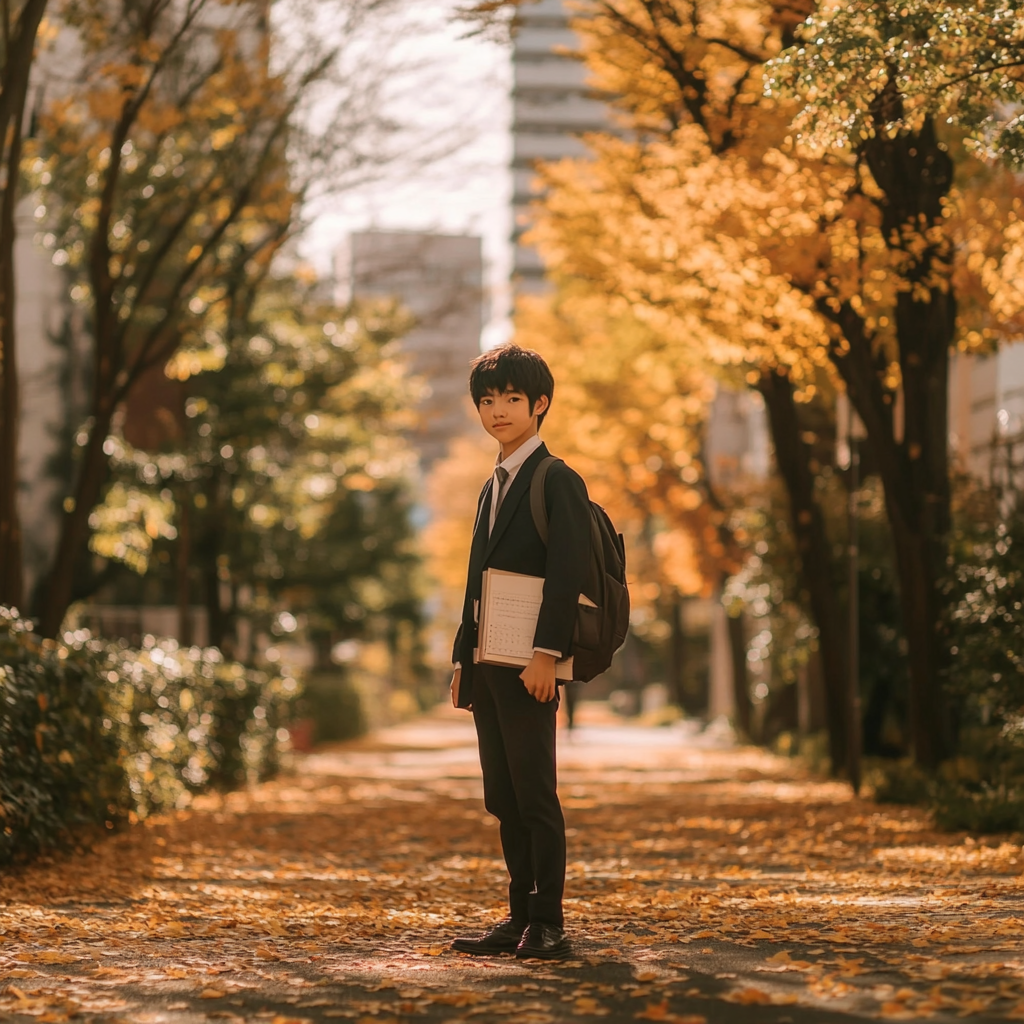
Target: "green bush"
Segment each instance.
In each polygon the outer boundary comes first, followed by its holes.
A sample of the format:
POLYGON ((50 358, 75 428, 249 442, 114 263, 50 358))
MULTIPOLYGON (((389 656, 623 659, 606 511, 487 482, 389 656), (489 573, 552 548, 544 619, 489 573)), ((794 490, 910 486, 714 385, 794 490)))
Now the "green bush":
POLYGON ((332 672, 313 672, 306 678, 300 714, 313 720, 316 742, 348 740, 363 734, 368 727, 360 693, 353 685, 347 673, 341 670, 332 672))
MULTIPOLYGON (((280 679, 223 659, 218 649, 179 648, 174 641, 147 639, 141 651, 107 644, 101 665, 108 684, 104 688, 109 725, 119 736, 121 759, 137 814, 141 816, 155 810, 188 805, 191 795, 212 787, 227 788, 266 777, 276 769, 278 760, 277 732, 283 722, 288 703, 299 693, 294 679, 280 679)), ((68 638, 74 648, 98 645, 96 640, 68 638)))
POLYGON ((976 490, 964 501, 951 550, 949 573, 943 587, 948 603, 946 626, 950 657, 946 683, 958 729, 956 757, 943 765, 933 790, 933 807, 938 825, 981 832, 1024 829, 1024 505, 1017 494, 994 490, 976 490))
POLYGON ((933 805, 935 794, 935 780, 912 762, 910 758, 896 759, 871 757, 864 760, 864 781, 873 790, 876 801, 887 804, 929 806, 933 805))
POLYGON ((94 638, 84 631, 66 635, 63 643, 35 639, 25 622, 0 607, 0 862, 32 854, 54 841, 70 826, 83 823, 115 823, 161 810, 187 806, 194 794, 213 787, 226 788, 267 777, 278 767, 281 728, 299 689, 295 679, 276 677, 224 660, 217 649, 179 648, 174 641, 147 639, 141 651, 94 638))
POLYGON ((68 826, 88 822, 100 824, 125 817, 130 809, 124 772, 120 766, 118 736, 105 726, 106 706, 99 656, 89 649, 71 650, 51 642, 40 642, 29 633, 26 623, 0 607, 0 864, 20 855, 30 855, 54 841, 68 826))

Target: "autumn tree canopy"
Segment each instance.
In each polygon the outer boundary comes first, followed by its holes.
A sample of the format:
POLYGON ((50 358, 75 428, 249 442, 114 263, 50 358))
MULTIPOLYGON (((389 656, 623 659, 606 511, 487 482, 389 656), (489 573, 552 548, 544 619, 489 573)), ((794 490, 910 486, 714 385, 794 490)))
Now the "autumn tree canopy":
POLYGON ((73 57, 51 70, 27 167, 40 199, 37 215, 54 262, 71 276, 71 298, 81 306, 94 349, 88 417, 76 480, 65 502, 59 546, 37 605, 43 633, 54 634, 76 589, 93 509, 101 497, 107 474, 107 439, 115 413, 147 370, 165 364, 180 347, 212 351, 236 327, 276 254, 300 226, 302 205, 312 189, 344 188, 365 177, 395 154, 384 142, 397 126, 380 110, 378 74, 383 62, 365 60, 365 29, 395 6, 385 0, 343 0, 315 10, 294 4, 292 24, 271 24, 265 5, 244 0, 226 5, 203 0, 170 6, 162 2, 110 6, 85 0, 60 8, 59 52, 73 57))
POLYGON ((881 477, 897 554, 902 613, 910 650, 912 747, 921 763, 934 764, 948 749, 950 730, 941 702, 938 579, 945 562, 950 500, 946 394, 950 349, 991 349, 1020 318, 1020 184, 989 157, 1014 154, 1019 128, 1021 29, 1006 3, 965 10, 951 3, 875 4, 690 3, 685 0, 579 0, 574 23, 592 82, 619 110, 619 130, 589 137, 591 157, 542 169, 546 192, 533 236, 556 278, 613 298, 674 344, 689 347, 720 380, 744 380, 764 393, 790 498, 806 586, 836 674, 842 675, 841 609, 827 575, 812 579, 831 552, 815 502, 800 408, 837 390, 846 390, 867 429, 870 457, 881 477))

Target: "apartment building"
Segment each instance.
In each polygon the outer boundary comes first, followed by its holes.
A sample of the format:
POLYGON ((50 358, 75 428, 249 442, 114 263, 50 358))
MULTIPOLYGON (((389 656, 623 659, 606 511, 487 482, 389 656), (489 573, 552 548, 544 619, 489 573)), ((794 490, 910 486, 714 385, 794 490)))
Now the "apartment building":
POLYGON ((340 301, 361 297, 379 296, 397 299, 415 318, 415 326, 399 341, 400 349, 408 358, 409 371, 426 386, 418 408, 418 425, 411 439, 417 451, 422 472, 446 454, 451 440, 471 429, 472 404, 466 391, 470 363, 479 353, 484 317, 482 240, 476 236, 397 231, 365 231, 351 234, 338 250, 335 262, 340 301))
POLYGON ((544 269, 537 251, 521 242, 529 227, 529 204, 538 196, 535 163, 585 155, 586 148, 580 137, 583 133, 608 129, 608 107, 588 90, 584 65, 569 56, 579 45, 569 23, 569 10, 562 0, 540 0, 522 7, 512 53, 513 68, 512 115, 513 151, 512 157, 514 230, 513 287, 519 293, 534 293, 544 289, 544 269))

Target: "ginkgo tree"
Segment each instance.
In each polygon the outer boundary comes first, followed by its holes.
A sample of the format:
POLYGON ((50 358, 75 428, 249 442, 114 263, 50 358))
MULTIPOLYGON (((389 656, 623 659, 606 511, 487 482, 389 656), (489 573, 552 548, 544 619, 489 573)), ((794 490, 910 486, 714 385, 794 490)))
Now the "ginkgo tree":
MULTIPOLYGON (((518 341, 543 353, 557 380, 557 397, 543 429, 549 448, 570 460, 586 478, 592 498, 607 508, 626 537, 629 556, 627 570, 634 610, 634 633, 662 647, 667 640, 666 678, 680 703, 692 701, 692 694, 683 694, 682 603, 689 597, 708 597, 722 589, 724 578, 740 569, 750 537, 730 520, 736 489, 727 494, 712 486, 705 468, 709 408, 716 388, 713 380, 694 352, 657 333, 623 301, 566 280, 551 295, 523 297, 517 309, 516 328, 518 341)), ((750 735, 750 700, 746 684, 746 654, 743 622, 739 616, 730 618, 738 725, 750 735)))
MULTIPOLYGON (((641 137, 589 136, 593 159, 567 162, 542 170, 547 190, 534 235, 555 280, 587 284, 596 295, 617 295, 651 334, 689 352, 689 360, 728 386, 754 385, 764 394, 783 477, 788 487, 805 591, 817 626, 824 667, 832 758, 837 766, 845 761, 846 661, 842 609, 832 570, 832 550, 807 467, 819 453, 797 411, 797 398, 805 402, 828 388, 826 337, 810 304, 780 276, 766 275, 758 252, 737 224, 722 223, 735 215, 736 155, 764 142, 743 126, 761 87, 751 74, 754 56, 777 52, 794 20, 773 21, 768 10, 753 4, 723 12, 705 5, 689 13, 676 3, 586 6, 578 23, 588 64, 596 70, 596 83, 620 99, 627 118, 641 137), (670 62, 665 47, 675 47, 680 59, 670 62)), ((784 115, 765 115, 769 127, 782 132, 784 115)))
POLYGON ((829 330, 829 356, 863 422, 885 491, 888 518, 894 537, 903 616, 909 647, 912 740, 916 759, 932 766, 949 750, 952 724, 945 719, 940 683, 943 649, 937 632, 942 600, 937 584, 945 568, 950 517, 948 434, 949 350, 998 344, 1020 323, 1021 187, 1016 177, 962 155, 960 142, 983 158, 1003 156, 1010 165, 1024 156, 1021 106, 1024 102, 1024 30, 1015 6, 1003 2, 963 5, 947 3, 873 4, 822 4, 798 31, 798 42, 769 65, 765 80, 769 94, 801 103, 793 122, 797 150, 848 167, 843 210, 829 226, 834 240, 829 260, 812 276, 793 276, 793 286, 809 296, 829 330))
POLYGON ((679 344, 695 346, 731 375, 737 370, 766 395, 780 471, 789 483, 794 528, 809 586, 830 679, 843 678, 842 635, 826 640, 829 621, 841 630, 841 606, 822 569, 831 551, 814 502, 799 407, 833 389, 845 389, 867 429, 869 459, 882 478, 897 560, 903 623, 909 647, 911 747, 920 763, 933 766, 949 748, 950 731, 941 693, 940 597, 935 584, 944 564, 949 512, 947 397, 948 355, 955 345, 979 350, 996 344, 1020 314, 1020 183, 1006 171, 977 157, 996 150, 1012 157, 1020 121, 999 115, 999 103, 1019 101, 1020 30, 1005 4, 985 5, 985 18, 947 4, 833 4, 796 6, 778 3, 700 4, 679 0, 580 0, 575 23, 594 84, 617 99, 628 130, 622 137, 591 137, 592 159, 552 167, 536 238, 554 270, 622 296, 679 344))

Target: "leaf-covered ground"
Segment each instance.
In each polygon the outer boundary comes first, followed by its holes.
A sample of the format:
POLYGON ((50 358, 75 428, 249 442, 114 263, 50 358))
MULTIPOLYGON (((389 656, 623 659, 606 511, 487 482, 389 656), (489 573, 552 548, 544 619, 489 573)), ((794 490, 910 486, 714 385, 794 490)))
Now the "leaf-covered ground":
POLYGON ((557 965, 464 957, 447 949, 453 935, 480 930, 500 916, 505 879, 495 825, 483 811, 471 725, 464 715, 442 710, 409 726, 303 758, 290 776, 106 838, 89 850, 57 857, 0 880, 0 1021, 256 1022, 553 1022, 557 1021, 836 1022, 859 1019, 1024 1019, 1024 944, 1020 845, 934 832, 921 813, 851 800, 842 786, 810 779, 793 764, 753 749, 720 748, 682 727, 648 729, 592 724, 561 740, 561 790, 570 832, 568 924, 576 940, 577 959, 557 965))

